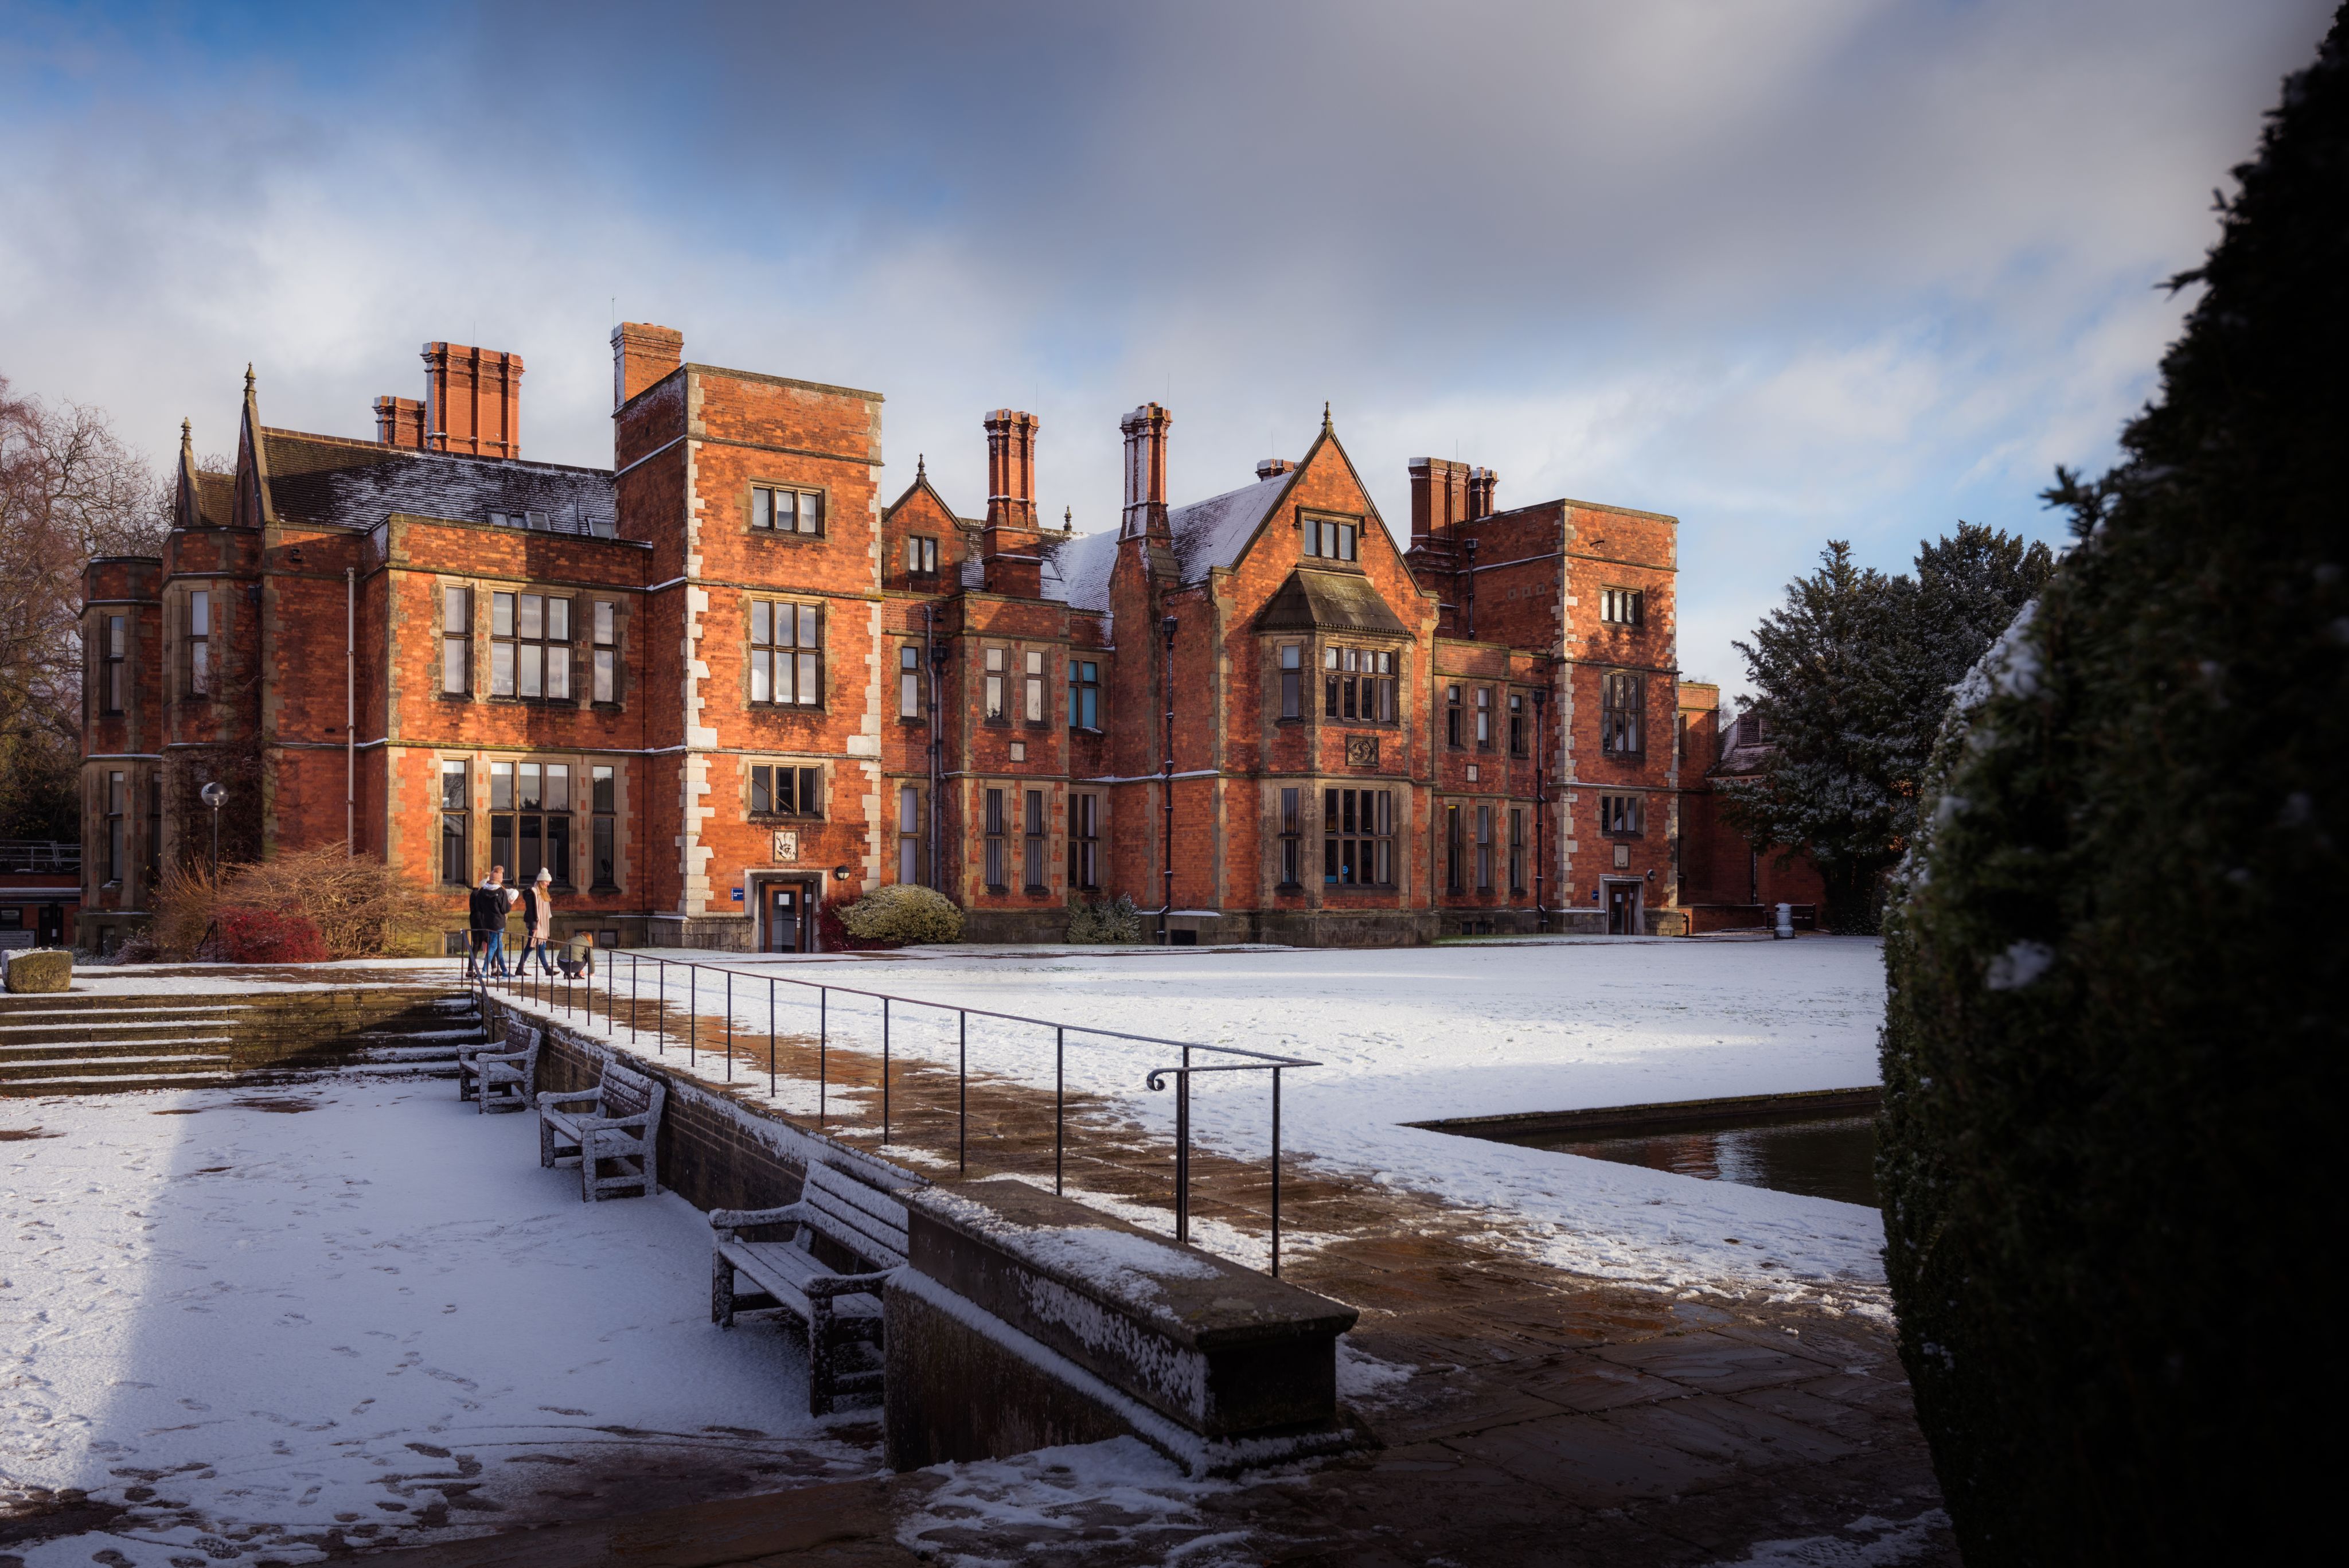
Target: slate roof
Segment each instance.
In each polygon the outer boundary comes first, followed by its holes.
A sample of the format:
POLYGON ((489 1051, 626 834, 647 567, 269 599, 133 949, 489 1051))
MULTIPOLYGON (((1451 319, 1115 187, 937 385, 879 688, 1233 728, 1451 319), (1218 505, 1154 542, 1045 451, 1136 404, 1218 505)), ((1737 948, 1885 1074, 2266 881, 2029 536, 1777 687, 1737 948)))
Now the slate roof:
POLYGON ((1353 573, 1299 568, 1276 591, 1258 616, 1257 628, 1262 631, 1329 631, 1406 637, 1411 633, 1364 576, 1353 573))
POLYGON ((195 492, 198 514, 201 521, 205 526, 229 526, 234 522, 235 476, 232 473, 200 472, 195 474, 195 492))
POLYGON ((370 528, 393 512, 486 523, 491 514, 539 514, 552 531, 614 535, 616 520, 615 477, 612 472, 515 460, 487 459, 385 447, 373 443, 265 428, 263 433, 272 505, 280 520, 370 528))
MULTIPOLYGON (((1213 568, 1232 566, 1292 481, 1294 474, 1284 473, 1212 498, 1168 510, 1168 521, 1181 582, 1202 581, 1213 568)), ((1067 602, 1072 608, 1100 612, 1109 610, 1109 583, 1116 556, 1118 533, 1109 531, 1072 536, 1045 535, 1044 597, 1067 602)))

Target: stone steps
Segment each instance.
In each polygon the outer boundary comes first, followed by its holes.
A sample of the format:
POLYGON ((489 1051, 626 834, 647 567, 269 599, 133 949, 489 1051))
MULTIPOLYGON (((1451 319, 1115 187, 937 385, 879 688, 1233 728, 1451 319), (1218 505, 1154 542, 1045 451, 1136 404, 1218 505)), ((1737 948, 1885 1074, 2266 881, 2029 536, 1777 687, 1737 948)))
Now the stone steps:
POLYGON ((235 1023, 232 1014, 206 1013, 158 1022, 146 1015, 78 1014, 74 1022, 53 1023, 0 1023, 0 1051, 36 1045, 113 1041, 171 1042, 187 1037, 191 1030, 202 1029, 225 1039, 235 1023))
POLYGON ((0 998, 0 1096, 86 1094, 237 1083, 285 1083, 348 1073, 373 1077, 454 1077, 459 1050, 487 1044, 479 1012, 470 997, 442 995, 385 999, 389 1007, 361 999, 356 1014, 347 996, 305 1008, 299 998, 227 999, 217 995, 119 996, 68 994, 0 998))

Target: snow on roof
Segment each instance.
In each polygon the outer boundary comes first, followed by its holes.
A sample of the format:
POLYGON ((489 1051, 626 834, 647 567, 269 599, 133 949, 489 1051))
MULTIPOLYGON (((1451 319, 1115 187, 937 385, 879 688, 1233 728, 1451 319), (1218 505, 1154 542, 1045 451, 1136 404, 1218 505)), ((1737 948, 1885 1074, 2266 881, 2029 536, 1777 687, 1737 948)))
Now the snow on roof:
POLYGON ((367 529, 395 512, 467 521, 488 521, 491 514, 574 519, 568 531, 610 533, 616 517, 615 478, 610 471, 398 449, 336 438, 264 429, 271 500, 281 518, 367 529))
POLYGON ((1281 473, 1217 496, 1169 511, 1169 521, 1181 581, 1187 583, 1203 579, 1213 567, 1231 567, 1292 480, 1292 474, 1281 473))
POLYGON ((1046 535, 1041 570, 1044 597, 1066 602, 1071 608, 1106 613, 1109 608, 1109 583, 1116 557, 1118 536, 1113 531, 1055 537, 1046 535))
MULTIPOLYGON (((1211 498, 1169 510, 1168 520, 1182 582, 1202 580, 1212 568, 1231 567, 1293 478, 1286 472, 1211 498)), ((1045 597, 1064 600, 1071 608, 1102 612, 1109 610, 1109 582, 1115 561, 1119 535, 1112 531, 1056 539, 1047 535, 1043 574, 1045 597)))

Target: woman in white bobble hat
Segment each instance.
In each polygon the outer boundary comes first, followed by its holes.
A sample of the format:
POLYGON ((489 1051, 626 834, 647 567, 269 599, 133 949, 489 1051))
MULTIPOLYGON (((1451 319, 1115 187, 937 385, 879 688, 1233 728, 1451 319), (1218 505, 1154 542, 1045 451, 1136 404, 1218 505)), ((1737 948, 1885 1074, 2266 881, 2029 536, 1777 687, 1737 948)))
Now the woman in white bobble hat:
POLYGON ((520 960, 525 963, 534 949, 543 974, 555 973, 550 950, 554 909, 550 893, 553 877, 550 868, 542 867, 523 898, 524 929, 524 942, 520 960))

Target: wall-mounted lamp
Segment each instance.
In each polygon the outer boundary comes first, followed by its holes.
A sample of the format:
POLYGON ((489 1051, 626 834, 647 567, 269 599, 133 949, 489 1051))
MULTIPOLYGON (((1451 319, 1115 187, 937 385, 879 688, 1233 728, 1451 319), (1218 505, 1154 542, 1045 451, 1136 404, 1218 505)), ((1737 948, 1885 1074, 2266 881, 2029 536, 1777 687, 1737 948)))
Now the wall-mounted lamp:
POLYGON ((832 876, 836 879, 844 880, 851 878, 853 873, 853 867, 845 863, 833 868, 832 876))

